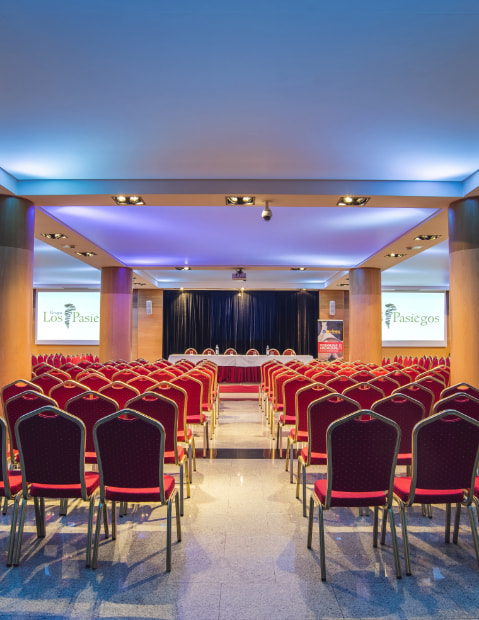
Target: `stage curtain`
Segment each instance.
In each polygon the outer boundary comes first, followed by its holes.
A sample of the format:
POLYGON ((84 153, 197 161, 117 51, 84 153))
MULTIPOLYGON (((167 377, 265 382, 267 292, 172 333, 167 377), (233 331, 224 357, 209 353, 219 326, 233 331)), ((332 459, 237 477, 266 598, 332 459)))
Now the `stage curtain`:
POLYGON ((183 352, 189 347, 194 347, 200 354, 205 348, 219 346, 221 354, 227 347, 234 347, 239 354, 245 354, 249 348, 256 348, 263 354, 268 344, 270 348, 276 348, 281 352, 287 348, 292 348, 299 354, 317 356, 317 322, 319 315, 319 298, 318 291, 246 291, 240 296, 235 291, 172 291, 164 290, 163 356, 183 352))

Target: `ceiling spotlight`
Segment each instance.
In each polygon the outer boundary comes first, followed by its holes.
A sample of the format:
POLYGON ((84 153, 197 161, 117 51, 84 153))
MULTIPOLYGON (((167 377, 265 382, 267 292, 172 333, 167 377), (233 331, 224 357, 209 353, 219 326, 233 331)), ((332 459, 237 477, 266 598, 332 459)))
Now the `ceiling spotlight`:
POLYGON ((235 205, 233 206, 242 205, 251 206, 255 204, 255 196, 225 196, 225 204, 228 206, 235 205))
POLYGON ((415 240, 427 241, 434 240, 438 239, 441 235, 436 235, 420 235, 416 237, 415 236, 415 240))
POLYGON ((265 202, 265 206, 263 210, 261 215, 264 220, 266 221, 270 221, 272 217, 272 212, 270 208, 269 207, 269 200, 266 200, 265 202))
POLYGON ((176 270, 181 270, 188 271, 192 268, 188 266, 182 266, 180 267, 176 267, 176 270))
POLYGON ((407 246, 406 249, 409 250, 417 250, 422 249, 423 246, 418 245, 416 246, 407 246))
POLYGON ((96 253, 91 251, 86 251, 88 252, 76 252, 77 255, 85 257, 92 257, 97 255, 96 253))
POLYGON ((304 267, 293 267, 291 268, 290 269, 290 270, 297 271, 304 271, 307 269, 304 267))
POLYGON ((370 197, 352 196, 344 196, 340 197, 337 203, 337 206, 363 206, 369 201, 370 197))
POLYGON ((61 233, 42 233, 42 237, 43 236, 49 239, 56 240, 63 239, 67 238, 67 236, 61 233))
POLYGON ((345 287, 348 286, 348 283, 339 283, 337 286, 341 287, 345 287))
POLYGON ((112 198, 117 205, 146 205, 142 197, 135 195, 131 196, 121 195, 116 196, 112 196, 112 198))
POLYGON ((385 257, 396 258, 400 258, 406 256, 406 254, 400 253, 390 253, 386 255, 385 256, 385 257))

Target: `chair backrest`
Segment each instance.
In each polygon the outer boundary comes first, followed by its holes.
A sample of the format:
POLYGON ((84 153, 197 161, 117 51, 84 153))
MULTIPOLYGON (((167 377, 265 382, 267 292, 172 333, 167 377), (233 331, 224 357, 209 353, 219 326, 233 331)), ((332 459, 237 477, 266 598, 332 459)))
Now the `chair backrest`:
POLYGON ((416 379, 416 383, 424 386, 428 388, 433 392, 434 396, 434 401, 437 402, 441 397, 441 393, 446 387, 443 380, 441 380, 438 376, 432 377, 434 376, 424 376, 426 377, 416 379))
POLYGON ((360 410, 335 421, 327 428, 327 486, 325 508, 330 507, 332 491, 348 493, 377 492, 388 491, 388 507, 392 505, 394 476, 401 433, 400 429, 396 423, 371 410, 360 410))
POLYGON ((413 381, 412 383, 402 386, 393 390, 393 394, 400 393, 408 396, 420 402, 424 405, 426 418, 431 414, 434 403, 434 393, 428 388, 413 381))
POLYGON ((49 364, 44 362, 36 365, 32 369, 35 376, 39 376, 44 373, 53 370, 55 367, 51 364, 49 364))
POLYGON ((85 427, 82 421, 61 409, 49 405, 25 414, 16 421, 15 432, 22 472, 23 492, 26 498, 28 491, 28 485, 32 483, 54 485, 63 485, 80 484, 82 499, 87 500, 84 471, 85 453, 85 440, 86 436, 85 427))
POLYGON ((314 383, 301 388, 296 392, 295 399, 296 432, 296 437, 299 432, 304 433, 308 433, 308 416, 307 418, 308 407, 310 403, 330 394, 335 394, 334 390, 321 383, 314 383))
POLYGON ((156 392, 148 392, 139 395, 129 401, 126 408, 135 410, 154 419, 161 423, 165 431, 165 453, 173 452, 175 457, 175 462, 178 462, 177 440, 178 422, 178 407, 176 402, 156 392))
POLYGON ((445 398, 453 394, 460 392, 468 394, 476 398, 479 398, 479 389, 465 382, 461 382, 445 388, 440 395, 441 399, 445 398))
POLYGON ((100 393, 114 400, 118 404, 119 410, 125 407, 126 402, 135 396, 139 395, 139 391, 134 387, 119 381, 114 381, 98 390, 100 393))
POLYGON ((177 377, 180 376, 186 372, 189 368, 189 366, 187 367, 183 367, 177 364, 168 367, 168 372, 172 374, 177 377))
POLYGON ((251 348, 247 350, 246 355, 259 355, 259 351, 258 350, 254 348, 251 348))
POLYGON ((167 381, 169 381, 177 376, 175 373, 171 372, 165 368, 161 368, 151 372, 148 376, 156 382, 167 381))
POLYGON ((57 406, 56 401, 42 393, 35 390, 27 390, 13 396, 7 400, 4 406, 4 411, 9 433, 12 450, 17 450, 17 445, 14 431, 16 422, 21 416, 25 414, 45 406, 57 406))
POLYGON ((358 383, 357 381, 349 376, 339 376, 325 382, 325 385, 332 388, 336 392, 343 393, 345 389, 354 385, 358 383))
POLYGON ((361 409, 371 409, 373 404, 385 396, 384 392, 378 387, 367 382, 362 382, 347 388, 343 391, 343 395, 347 396, 358 402, 361 409))
POLYGON ((399 369, 398 369, 390 371, 386 376, 390 377, 399 383, 400 387, 401 386, 405 385, 411 382, 411 380, 410 376, 401 370, 399 369))
POLYGON ((433 409, 433 414, 438 413, 447 409, 452 409, 460 412, 476 420, 479 420, 479 399, 466 393, 456 393, 440 400, 435 403, 433 409))
POLYGON ((161 502, 165 503, 165 492, 163 480, 163 466, 165 447, 165 432, 161 423, 134 410, 123 409, 100 420, 95 424, 93 433, 100 477, 100 493, 103 501, 105 497, 105 487, 112 487, 132 489, 136 488, 158 488, 161 502))
POLYGON ((261 382, 263 386, 266 386, 266 381, 268 380, 267 371, 271 366, 278 365, 278 362, 274 360, 270 360, 266 362, 265 362, 260 366, 260 370, 261 382))
POLYGON ((274 381, 275 375, 279 374, 287 370, 283 364, 278 363, 274 365, 269 366, 265 371, 265 382, 264 387, 266 392, 271 396, 273 389, 274 385, 274 381))
POLYGON ((329 425, 336 420, 354 412, 361 408, 358 402, 343 395, 336 393, 331 393, 310 403, 307 410, 308 432, 308 454, 310 458, 312 453, 319 453, 326 454, 327 447, 326 436, 329 425))
POLYGON ((82 376, 81 374, 77 375, 77 381, 92 391, 97 391, 101 388, 109 384, 110 380, 103 375, 99 374, 96 372, 91 372, 86 371, 87 374, 82 376))
POLYGON ((155 379, 148 376, 142 375, 138 375, 138 376, 127 381, 127 385, 131 386, 137 389, 142 394, 150 390, 157 382, 155 379))
POLYGON ((151 391, 172 400, 177 404, 178 410, 178 432, 181 433, 185 431, 186 425, 186 419, 188 395, 185 389, 184 389, 178 385, 173 384, 169 382, 160 382, 153 387, 151 391))
POLYGON ((283 387, 286 381, 293 378, 297 376, 297 374, 295 371, 291 370, 286 367, 284 372, 278 374, 274 376, 273 399, 275 406, 282 406, 284 402, 283 400, 284 396, 283 387))
POLYGON ((211 348, 205 348, 202 353, 202 355, 215 355, 215 350, 211 348))
POLYGON ((21 379, 17 379, 17 380, 3 386, 0 391, 2 407, 3 411, 5 411, 5 403, 11 398, 16 395, 28 390, 38 391, 38 392, 42 393, 43 391, 41 387, 31 381, 21 379))
POLYGON ((396 422, 399 426, 401 430, 401 441, 399 449, 399 453, 404 454, 412 452, 412 434, 414 427, 419 421, 425 417, 426 413, 424 405, 410 396, 402 393, 398 392, 384 398, 374 403, 371 409, 376 412, 396 422))
POLYGON ((189 371, 187 374, 201 382, 203 386, 202 395, 202 399, 203 404, 210 408, 212 404, 213 400, 213 379, 209 373, 205 370, 195 368, 195 369, 189 371))
POLYGON ((278 349, 274 348, 270 348, 269 351, 269 355, 280 355, 280 353, 278 349))
POLYGON ((116 366, 109 364, 105 364, 101 369, 102 374, 108 379, 111 381, 114 374, 115 375, 119 371, 116 366))
POLYGON ((0 462, 1 474, 0 479, 3 483, 3 489, 1 495, 9 499, 12 497, 11 492, 8 474, 7 450, 7 425, 4 419, 0 415, 0 462))
MULTIPOLYGON (((371 371, 367 369, 361 369, 351 375, 349 375, 359 383, 369 382, 370 380, 375 378, 376 375, 371 371)), ((370 407, 366 407, 364 408, 368 408, 370 407)))
POLYGON ((385 396, 389 396, 393 391, 395 389, 400 387, 398 382, 390 377, 381 375, 374 378, 375 379, 371 379, 367 382, 371 385, 374 385, 382 390, 385 396))
POLYGON ((288 356, 292 356, 296 355, 295 350, 291 348, 288 348, 283 351, 283 355, 288 356))
POLYGON ((316 369, 313 371, 308 371, 305 373, 307 377, 311 378, 313 381, 322 383, 326 384, 326 382, 333 379, 339 377, 334 371, 326 369, 316 369))
POLYGON ((57 405, 60 409, 65 409, 66 402, 77 395, 88 391, 87 387, 79 383, 72 380, 65 380, 64 382, 51 388, 48 395, 56 401, 57 405))
POLYGON ((479 422, 470 418, 463 413, 453 410, 444 410, 421 421, 415 426, 412 439, 413 471, 410 492, 410 504, 413 500, 416 488, 425 489, 469 489, 468 504, 472 501, 473 492, 479 457, 479 422))
POLYGON ((54 376, 49 373, 44 373, 36 377, 32 378, 31 382, 38 386, 43 392, 48 395, 51 389, 55 386, 60 385, 63 381, 58 377, 54 376))
POLYGON ((190 355, 194 354, 195 355, 197 354, 197 350, 195 348, 191 347, 190 347, 185 350, 185 354, 190 355))
POLYGON ((295 416, 296 398, 296 393, 303 388, 314 384, 314 382, 303 375, 297 374, 291 377, 290 377, 285 380, 282 387, 283 395, 283 415, 295 416))
POLYGON ((171 383, 184 389, 188 395, 186 408, 186 414, 187 418, 193 415, 195 416, 201 413, 202 409, 203 395, 203 384, 196 378, 185 374, 172 380, 171 383))
POLYGON ((230 347, 225 350, 224 355, 236 355, 237 353, 237 352, 234 348, 230 347))
POLYGON ((128 383, 132 379, 136 378, 140 375, 132 368, 128 367, 120 370, 112 375, 111 380, 114 381, 120 381, 124 383, 128 383))
POLYGON ((86 434, 86 452, 94 452, 93 431, 94 424, 100 419, 119 410, 118 404, 113 399, 109 398, 103 394, 93 391, 88 391, 71 398, 65 405, 65 410, 71 414, 82 420, 85 426, 86 434))

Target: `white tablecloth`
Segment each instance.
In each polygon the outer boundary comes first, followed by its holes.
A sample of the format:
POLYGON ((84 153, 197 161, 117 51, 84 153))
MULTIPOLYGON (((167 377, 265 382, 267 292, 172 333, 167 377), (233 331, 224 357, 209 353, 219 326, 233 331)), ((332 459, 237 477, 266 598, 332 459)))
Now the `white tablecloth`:
POLYGON ((303 363, 307 363, 314 359, 309 355, 297 355, 293 356, 275 355, 268 356, 264 355, 201 355, 179 354, 171 354, 168 359, 169 362, 175 363, 182 359, 186 359, 190 360, 195 364, 202 360, 206 359, 210 360, 219 366, 225 366, 246 368, 257 367, 270 360, 276 360, 282 363, 288 362, 294 359, 303 363))

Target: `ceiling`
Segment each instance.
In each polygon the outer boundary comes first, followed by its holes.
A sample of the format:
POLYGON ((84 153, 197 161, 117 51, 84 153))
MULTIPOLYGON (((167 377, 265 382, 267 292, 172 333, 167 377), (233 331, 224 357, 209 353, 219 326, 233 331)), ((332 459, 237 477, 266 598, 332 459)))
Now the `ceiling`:
POLYGON ((0 193, 29 197, 36 206, 34 287, 99 287, 101 266, 129 266, 135 271, 135 286, 174 288, 322 289, 346 285, 350 267, 380 267, 384 288, 448 289, 447 207, 452 201, 477 193, 479 184, 479 69, 476 40, 479 23, 478 0, 367 1, 279 0, 203 0, 121 2, 85 0, 78 6, 56 0, 9 0, 0 7, 0 193), (256 206, 226 207, 225 195, 255 195, 256 206), (112 195, 142 195, 146 206, 115 206, 112 195), (337 207, 338 198, 348 195, 371 197, 364 207, 337 207), (232 281, 232 272, 241 267, 248 273, 246 282, 232 281), (266 200, 274 215, 269 222, 260 217, 266 200), (418 234, 440 235, 435 241, 417 242, 418 234), (47 240, 41 233, 63 233, 67 239, 47 240), (93 257, 79 257, 76 252, 94 252, 93 257), (402 258, 386 258, 389 252, 404 254, 402 258))

